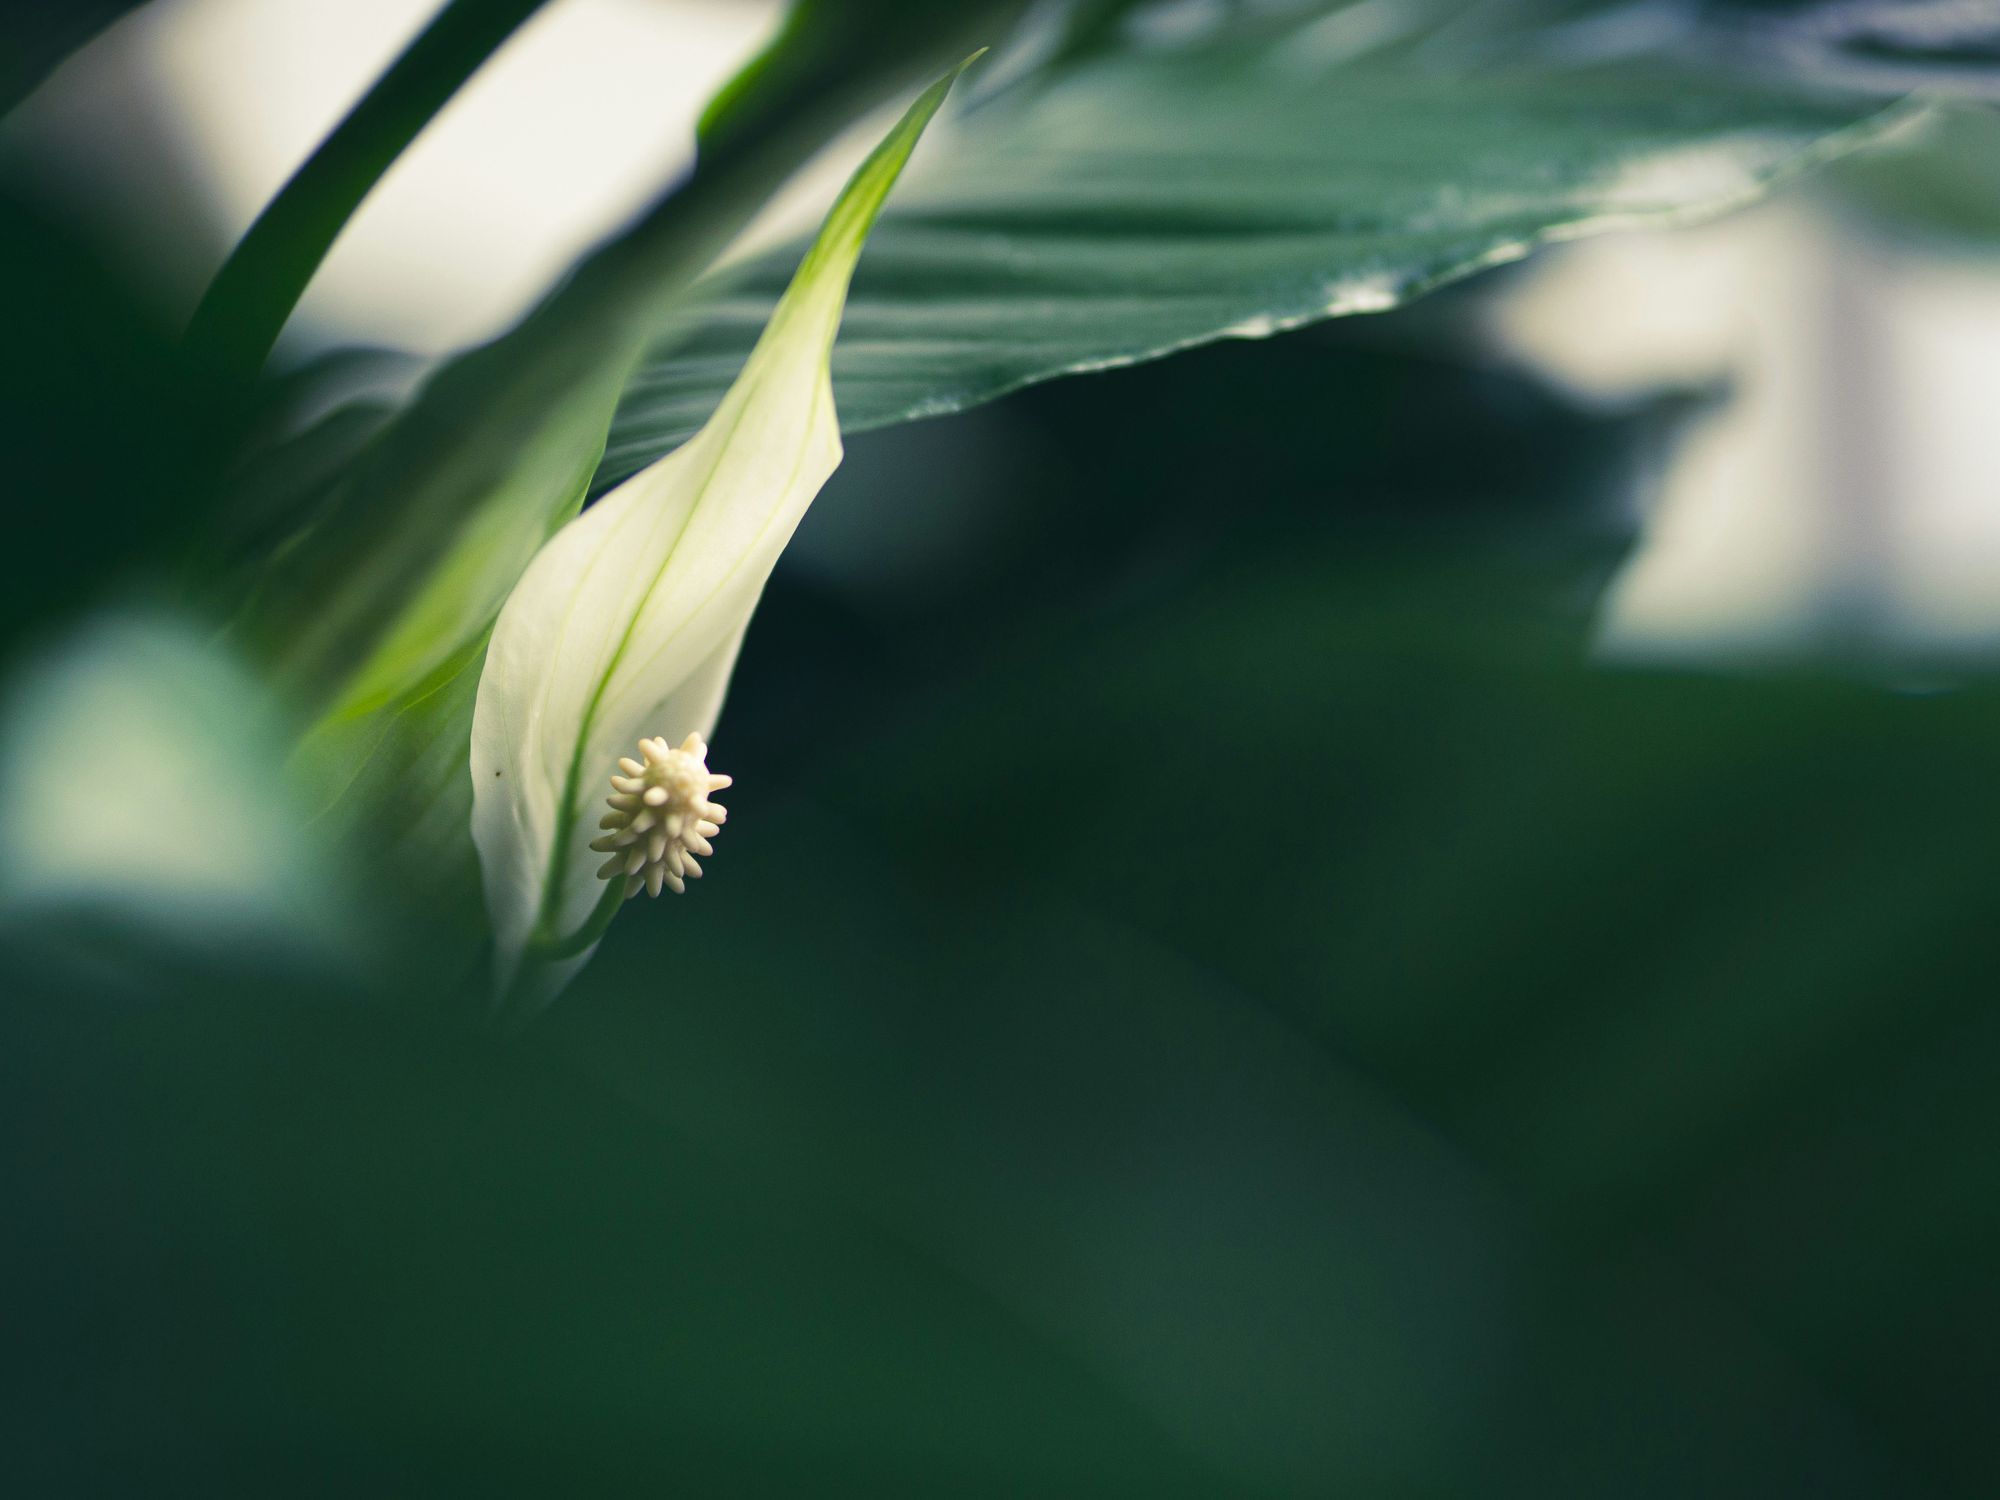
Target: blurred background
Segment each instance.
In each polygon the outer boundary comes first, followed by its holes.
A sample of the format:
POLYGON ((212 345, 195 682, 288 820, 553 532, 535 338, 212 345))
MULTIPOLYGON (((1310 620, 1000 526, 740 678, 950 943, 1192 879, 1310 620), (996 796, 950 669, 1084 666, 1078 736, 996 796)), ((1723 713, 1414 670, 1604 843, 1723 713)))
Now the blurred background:
MULTIPOLYGON (((79 909, 0 869, 9 997, 0 1003, 11 1485, 25 1494, 600 1492, 673 1482, 698 1494, 1984 1497, 2000 1484, 1986 1422, 2000 1391, 1993 836, 2000 827, 2000 465, 2000 119, 1961 101, 1890 143, 1714 223, 1563 244, 1402 309, 1038 386, 961 415, 860 434, 787 555, 751 633, 720 734, 739 809, 708 880, 680 904, 628 914, 560 1006, 504 1037, 436 1008, 356 999, 357 976, 276 952, 321 906, 282 839, 147 750, 172 719, 230 724, 249 779, 268 739, 227 680, 120 718, 46 663, 19 678, 16 720, 62 739, 82 789, 111 787, 140 822, 175 804, 214 866, 128 864, 135 896, 163 906, 250 863, 263 901, 216 953, 110 948, 79 909)), ((263 200, 435 7, 420 1, 158 0, 84 48, 0 127, 0 177, 93 317, 77 364, 138 394, 110 449, 158 450, 185 417, 160 350, 263 200)), ((373 195, 313 285, 281 357, 378 342, 431 356, 493 333, 689 157, 701 103, 778 25, 779 6, 742 0, 559 0, 518 35, 373 195)), ((111 456, 52 426, 14 375, 23 520, 111 456)), ((9 848, 66 849, 87 817, 56 794, 10 811, 9 848)), ((109 623, 68 659, 158 682, 109 623)), ((792 196, 813 212, 845 160, 839 149, 792 196)), ((0 759, 48 760, 13 730, 0 759)))

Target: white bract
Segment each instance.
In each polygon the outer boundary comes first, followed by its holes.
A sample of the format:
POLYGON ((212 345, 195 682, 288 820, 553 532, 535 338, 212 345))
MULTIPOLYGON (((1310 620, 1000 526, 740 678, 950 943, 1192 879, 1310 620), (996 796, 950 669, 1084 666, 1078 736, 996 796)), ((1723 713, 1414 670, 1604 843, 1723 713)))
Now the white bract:
MULTIPOLYGON (((879 209, 953 80, 947 77, 922 97, 854 176, 838 199, 735 384, 705 427, 674 453, 631 478, 558 532, 535 557, 499 614, 479 685, 471 741, 472 823, 503 980, 513 976, 524 953, 553 965, 579 962, 637 881, 674 884, 720 823, 705 798, 726 779, 708 777, 704 756, 746 626, 781 550, 843 454, 828 365, 853 269, 879 209), (701 788, 678 756, 700 764, 701 788), (647 760, 619 765, 637 744, 647 760), (623 783, 653 777, 634 792, 623 783)), ((536 987, 550 991, 568 977, 565 967, 542 975, 536 987)))

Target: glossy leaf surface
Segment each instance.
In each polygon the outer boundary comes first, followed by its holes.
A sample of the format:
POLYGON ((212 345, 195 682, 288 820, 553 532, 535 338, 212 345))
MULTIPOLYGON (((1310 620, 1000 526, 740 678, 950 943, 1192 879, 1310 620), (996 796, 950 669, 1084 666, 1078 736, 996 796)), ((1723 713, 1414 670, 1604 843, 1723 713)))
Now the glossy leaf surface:
MULTIPOLYGON (((856 286, 835 358, 835 385, 847 431, 966 408, 1033 381, 1137 361, 1224 336, 1257 336, 1326 317, 1384 310, 1467 272, 1522 256, 1544 240, 1717 213, 1752 200, 1775 180, 1861 140, 1872 103, 1811 97, 1672 70, 1511 68, 1467 76, 1388 57, 1331 69, 1279 52, 1234 58, 1135 57, 1082 69, 1044 89, 1011 94, 968 116, 884 217, 856 286)), ((687 337, 642 366, 625 396, 594 488, 602 489, 673 448, 706 419, 761 326, 797 252, 787 249, 753 261, 687 337)))

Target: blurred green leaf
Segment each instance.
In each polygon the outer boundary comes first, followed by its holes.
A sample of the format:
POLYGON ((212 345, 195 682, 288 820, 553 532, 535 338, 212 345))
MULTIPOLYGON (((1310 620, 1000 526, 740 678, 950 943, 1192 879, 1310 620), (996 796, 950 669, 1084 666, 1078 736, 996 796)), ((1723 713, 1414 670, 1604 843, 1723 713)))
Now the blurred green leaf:
POLYGON ((1984 0, 1709 0, 1706 17, 1720 32, 1714 43, 1747 49, 1752 58, 1809 79, 1893 92, 1924 88, 1990 99, 2000 98, 2000 12, 1984 0))
POLYGON ((758 131, 776 106, 812 116, 822 113, 828 101, 848 93, 862 74, 887 95, 913 83, 927 83, 958 59, 1004 43, 1031 0, 958 0, 943 6, 932 0, 789 0, 784 22, 771 44, 723 87, 704 112, 698 132, 702 151, 727 150, 743 133, 758 131))
POLYGON ((1891 229, 1923 233, 1954 242, 1963 250, 1990 251, 2000 244, 2000 110, 1961 104, 1932 110, 1922 130, 1897 144, 1895 149, 1856 158, 1843 165, 1836 181, 1853 201, 1891 229))
POLYGON ((5 114, 72 53, 118 19, 143 4, 145 0, 63 0, 53 4, 46 0, 5 0, 0 5, 0 116, 5 114))
POLYGON ((320 721, 292 751, 287 762, 315 836, 368 861, 397 902, 411 987, 455 988, 471 973, 489 946, 469 825, 473 800, 467 766, 468 740, 485 645, 482 637, 422 686, 372 713, 320 721))
POLYGON ((380 346, 337 348, 262 384, 228 471, 207 500, 211 518, 201 561, 208 594, 238 610, 255 607, 255 581, 268 573, 269 556, 305 531, 379 433, 390 424, 427 368, 420 357, 380 346))
POLYGON ((195 311, 187 333, 192 358, 212 369, 228 388, 248 387, 263 365, 298 300, 344 225, 392 164, 473 73, 539 9, 544 0, 449 0, 273 197, 219 269, 195 311))
POLYGON ((187 513, 206 499, 202 488, 210 477, 190 436, 201 427, 215 391, 181 360, 174 332, 133 286, 123 267, 42 193, 0 172, 0 284, 13 289, 6 308, 7 354, 0 361, 0 448, 8 457, 3 493, 19 529, 10 540, 29 565, 15 565, 0 601, 0 643, 75 614, 117 573, 169 556, 187 540, 187 513))
POLYGON ((116 970, 122 958, 135 966, 122 980, 140 987, 158 978, 130 947, 156 961, 162 952, 196 963, 245 965, 261 958, 325 966, 353 947, 348 900, 327 847, 309 833, 284 773, 286 728, 257 681, 189 622, 170 616, 102 613, 27 658, 0 705, 0 934, 9 943, 45 947, 72 964, 116 970))
MULTIPOLYGON (((1260 335, 1325 317, 1385 309, 1478 268, 1519 257, 1548 239, 1711 214, 1749 202, 1776 180, 1872 138, 1871 106, 1679 72, 1517 66, 1462 75, 1386 55, 1329 71, 1274 52, 1129 57, 1080 70, 1041 90, 1002 97, 968 118, 883 218, 835 354, 836 392, 849 431, 963 408, 1036 380, 1150 358, 1212 339, 1260 335)), ((676 446, 705 419, 762 323, 797 255, 791 247, 759 258, 724 283, 705 319, 642 366, 623 399, 594 488, 601 490, 676 446)))

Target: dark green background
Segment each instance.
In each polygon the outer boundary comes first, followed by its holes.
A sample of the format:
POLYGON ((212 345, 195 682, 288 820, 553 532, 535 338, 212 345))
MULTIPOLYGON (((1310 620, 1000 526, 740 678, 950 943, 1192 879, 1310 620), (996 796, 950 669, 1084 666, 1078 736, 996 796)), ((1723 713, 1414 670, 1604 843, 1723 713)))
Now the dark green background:
POLYGON ((584 1493, 1244 1496, 1973 1496, 1993 1493, 1997 1345, 1993 869, 2000 693, 1965 670, 1896 692, 1878 671, 1638 672, 1588 664, 1589 611, 1632 535, 1631 500, 1674 429, 1675 405, 1597 416, 1433 338, 1448 308, 1048 386, 977 414, 854 438, 753 629, 714 758, 739 780, 711 876, 684 899, 630 910, 582 981, 537 1025, 500 1038, 432 1000, 162 977, 157 996, 102 996, 30 965, 2 1008, 9 1460, 20 1494, 584 1493))

